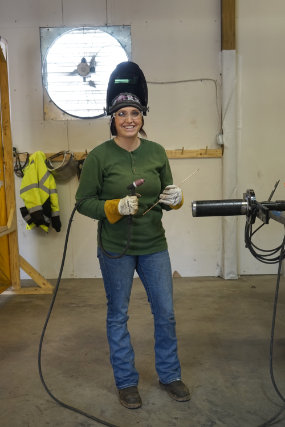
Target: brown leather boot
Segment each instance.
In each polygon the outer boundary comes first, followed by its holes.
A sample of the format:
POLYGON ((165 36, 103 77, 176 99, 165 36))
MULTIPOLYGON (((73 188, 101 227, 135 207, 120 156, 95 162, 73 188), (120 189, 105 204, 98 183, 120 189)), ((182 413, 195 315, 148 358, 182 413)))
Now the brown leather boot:
POLYGON ((164 384, 159 381, 160 386, 167 391, 167 392, 171 398, 175 400, 180 402, 189 401, 190 399, 190 393, 188 388, 181 380, 177 380, 168 384, 164 384))
POLYGON ((138 389, 136 386, 132 386, 123 389, 119 389, 118 391, 119 395, 119 400, 121 404, 125 407, 129 409, 135 409, 141 407, 142 403, 141 398, 139 394, 138 389))

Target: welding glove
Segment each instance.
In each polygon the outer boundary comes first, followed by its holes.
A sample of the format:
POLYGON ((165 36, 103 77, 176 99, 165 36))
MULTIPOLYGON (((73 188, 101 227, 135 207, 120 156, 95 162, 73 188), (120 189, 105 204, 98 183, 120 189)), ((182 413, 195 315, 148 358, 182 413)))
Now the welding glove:
POLYGON ((107 218, 110 223, 113 224, 115 223, 125 215, 135 215, 138 210, 138 200, 137 196, 127 196, 121 199, 117 199, 107 200, 104 205, 104 210, 107 218))
POLYGON ((138 210, 138 200, 137 196, 127 196, 122 199, 120 199, 118 206, 118 210, 121 215, 135 215, 138 210))
POLYGON ((160 194, 159 198, 159 202, 168 205, 172 208, 177 209, 181 207, 183 203, 183 197, 182 190, 178 187, 175 185, 168 185, 164 190, 162 194, 160 194))

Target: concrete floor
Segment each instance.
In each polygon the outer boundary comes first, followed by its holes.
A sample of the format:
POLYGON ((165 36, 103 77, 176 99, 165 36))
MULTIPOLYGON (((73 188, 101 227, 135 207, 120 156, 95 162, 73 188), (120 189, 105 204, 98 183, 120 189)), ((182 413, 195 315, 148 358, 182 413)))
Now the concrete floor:
MULTIPOLYGON (((171 400, 165 392, 159 388, 154 366, 152 318, 143 288, 139 279, 135 279, 131 301, 129 326, 136 354, 136 366, 140 373, 140 391, 143 402, 142 408, 135 410, 124 409, 118 401, 109 360, 105 329, 105 297, 101 279, 62 280, 45 336, 42 355, 43 374, 49 388, 58 399, 66 403, 116 426, 165 427, 217 427, 259 427, 280 410, 282 402, 272 386, 269 370, 269 345, 276 276, 245 276, 235 281, 227 281, 217 278, 174 278, 174 291, 179 351, 184 381, 190 386, 192 397, 191 402, 179 403, 171 400)), ((5 291, 0 297, 0 426, 5 427, 32 427, 51 426, 70 427, 103 425, 60 406, 48 395, 40 381, 37 363, 39 339, 51 300, 51 295, 15 295, 5 291)), ((276 324, 274 354, 274 371, 276 382, 281 392, 285 393, 285 345, 284 330, 285 280, 281 278, 276 324)), ((285 413, 278 425, 285 426, 285 413)))

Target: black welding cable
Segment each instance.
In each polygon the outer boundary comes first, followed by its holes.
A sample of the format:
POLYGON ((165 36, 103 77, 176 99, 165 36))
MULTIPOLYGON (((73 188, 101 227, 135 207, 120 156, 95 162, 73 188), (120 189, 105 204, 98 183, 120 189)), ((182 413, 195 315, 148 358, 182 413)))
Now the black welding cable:
POLYGON ((124 256, 129 248, 132 234, 132 215, 128 215, 126 219, 127 219, 128 232, 127 233, 127 241, 125 247, 121 253, 117 255, 112 255, 105 250, 103 246, 102 239, 102 233, 103 221, 100 221, 99 224, 98 237, 99 235, 99 244, 103 252, 108 258, 115 259, 122 258, 120 257, 124 256))
POLYGON ((63 253, 60 270, 58 277, 53 294, 52 300, 47 315, 41 335, 40 340, 38 354, 38 365, 39 375, 42 383, 45 389, 51 398, 60 405, 65 408, 84 416, 97 422, 98 423, 111 427, 119 427, 116 425, 108 422, 87 413, 79 409, 65 403, 55 397, 47 386, 43 376, 41 362, 42 347, 45 334, 46 330, 56 298, 64 266, 67 248, 68 241, 73 217, 78 207, 83 201, 83 200, 76 204, 71 214, 68 225, 65 240, 64 248, 63 253))
MULTIPOLYGON (((252 241, 252 237, 256 232, 258 230, 262 227, 261 226, 257 228, 253 233, 252 230, 252 224, 246 224, 245 229, 244 237, 245 243, 245 245, 256 259, 263 263, 268 264, 275 264, 279 263, 279 259, 280 259, 279 255, 274 257, 281 249, 282 245, 270 250, 264 250, 259 248, 255 245, 254 245, 252 241), (257 251, 263 252, 263 254, 262 254, 257 251)), ((284 259, 284 255, 281 250, 281 252, 284 259)))
POLYGON ((275 327, 277 308, 280 283, 281 274, 282 262, 284 258, 284 257, 285 235, 281 246, 280 257, 278 268, 277 280, 275 293, 274 302, 272 321, 271 333, 270 346, 270 372, 274 388, 276 392, 282 401, 285 402, 285 398, 279 390, 277 386, 274 378, 273 367, 273 357, 274 339, 275 327))
MULTIPOLYGON (((279 389, 276 383, 274 375, 273 366, 273 359, 274 339, 276 318, 278 299, 280 283, 282 263, 285 255, 284 251, 285 243, 285 235, 281 246, 279 261, 277 277, 275 293, 274 300, 271 331, 270 344, 270 361, 269 359, 270 367, 270 375, 273 386, 277 394, 282 401, 285 402, 285 398, 279 389)), ((264 423, 257 427, 267 427, 272 426, 284 420, 277 418, 282 414, 285 409, 285 405, 283 405, 279 411, 271 418, 264 423)))

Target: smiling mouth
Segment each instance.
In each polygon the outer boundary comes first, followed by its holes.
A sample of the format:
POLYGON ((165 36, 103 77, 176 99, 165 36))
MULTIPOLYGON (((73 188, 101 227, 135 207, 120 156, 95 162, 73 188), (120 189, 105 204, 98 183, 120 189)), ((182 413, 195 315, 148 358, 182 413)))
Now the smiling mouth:
POLYGON ((130 126, 124 126, 123 128, 126 130, 132 130, 137 126, 132 125, 130 126))

